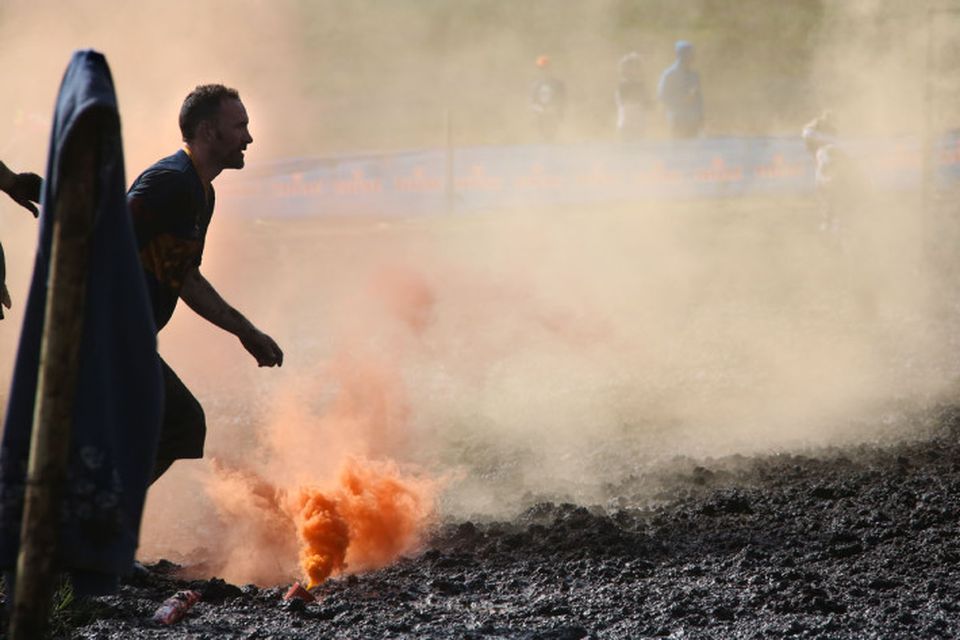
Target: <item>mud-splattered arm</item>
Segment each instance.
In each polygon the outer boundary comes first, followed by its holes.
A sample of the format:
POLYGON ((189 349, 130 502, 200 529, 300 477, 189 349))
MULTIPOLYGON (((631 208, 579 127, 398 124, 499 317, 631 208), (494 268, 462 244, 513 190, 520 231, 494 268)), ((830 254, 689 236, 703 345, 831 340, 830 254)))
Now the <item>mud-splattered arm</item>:
POLYGON ((225 301, 207 280, 202 275, 196 267, 186 275, 179 297, 194 311, 209 322, 234 335, 240 340, 244 347, 257 361, 259 366, 282 366, 283 352, 272 338, 255 327, 247 318, 225 301))

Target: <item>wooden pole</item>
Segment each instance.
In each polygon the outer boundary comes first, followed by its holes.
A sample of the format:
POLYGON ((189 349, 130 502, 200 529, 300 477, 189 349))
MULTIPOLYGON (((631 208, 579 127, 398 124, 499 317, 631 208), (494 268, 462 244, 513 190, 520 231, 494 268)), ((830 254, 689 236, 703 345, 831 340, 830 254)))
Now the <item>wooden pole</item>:
POLYGON ((455 172, 455 166, 452 117, 450 107, 444 110, 445 150, 445 197, 446 213, 451 214, 455 213, 456 197, 455 172))
POLYGON ((929 254, 929 245, 933 238, 931 231, 931 223, 934 217, 934 201, 933 194, 936 168, 934 155, 935 151, 934 136, 936 125, 936 102, 934 76, 937 72, 935 9, 932 2, 927 2, 925 17, 925 41, 923 126, 922 142, 921 211, 923 218, 922 238, 926 241, 926 253, 929 254))
POLYGON ((68 461, 79 364, 79 350, 82 336, 90 236, 95 198, 95 165, 97 150, 96 120, 91 116, 84 116, 61 156, 59 187, 53 207, 55 212, 46 305, 40 357, 29 462, 14 597, 9 636, 11 640, 35 640, 44 637, 57 570, 57 552, 61 508, 68 461))

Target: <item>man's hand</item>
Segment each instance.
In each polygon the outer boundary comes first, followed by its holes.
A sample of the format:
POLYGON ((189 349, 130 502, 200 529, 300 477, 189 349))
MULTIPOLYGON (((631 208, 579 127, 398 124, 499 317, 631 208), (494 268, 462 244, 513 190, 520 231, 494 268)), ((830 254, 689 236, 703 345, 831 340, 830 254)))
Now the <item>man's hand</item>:
POLYGON ((39 175, 27 172, 23 173, 7 172, 0 181, 0 188, 4 191, 16 202, 31 212, 37 218, 39 211, 35 203, 39 203, 42 184, 42 179, 39 175))
POLYGON ((257 361, 259 366, 273 367, 282 365, 283 353, 274 340, 259 330, 239 312, 227 303, 195 267, 186 275, 180 295, 186 304, 203 318, 238 337, 244 347, 257 361))
POLYGON ((246 350, 257 360, 258 366, 265 367, 282 366, 283 356, 282 350, 270 336, 252 327, 249 331, 238 337, 246 350))
MULTIPOLYGON (((12 302, 7 288, 5 283, 0 283, 0 304, 7 309, 11 309, 12 302)), ((2 309, 0 309, 0 319, 4 318, 3 317, 2 309)))

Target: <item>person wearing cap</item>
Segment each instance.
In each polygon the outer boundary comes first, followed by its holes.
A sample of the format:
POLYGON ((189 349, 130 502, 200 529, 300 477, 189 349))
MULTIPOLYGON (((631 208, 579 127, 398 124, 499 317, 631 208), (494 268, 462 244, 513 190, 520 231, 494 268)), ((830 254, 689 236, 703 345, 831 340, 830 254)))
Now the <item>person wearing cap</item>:
POLYGON ((549 142, 554 140, 564 113, 566 98, 566 91, 564 83, 553 75, 550 68, 551 62, 548 56, 540 55, 536 61, 538 76, 533 85, 531 92, 531 101, 530 105, 537 123, 537 127, 541 137, 545 141, 549 142))
MULTIPOLYGON (((37 218, 39 211, 35 203, 39 203, 42 180, 37 174, 27 172, 17 173, 10 169, 0 160, 0 190, 8 194, 15 202, 28 210, 37 218)), ((12 302, 5 281, 5 261, 2 244, 0 244, 0 319, 4 319, 3 308, 11 309, 12 302)))
POLYGON ((694 49, 692 44, 681 39, 675 45, 676 61, 664 71, 660 79, 658 90, 658 97, 665 107, 672 136, 677 139, 698 137, 703 127, 704 113, 699 75, 692 67, 694 60, 694 49))

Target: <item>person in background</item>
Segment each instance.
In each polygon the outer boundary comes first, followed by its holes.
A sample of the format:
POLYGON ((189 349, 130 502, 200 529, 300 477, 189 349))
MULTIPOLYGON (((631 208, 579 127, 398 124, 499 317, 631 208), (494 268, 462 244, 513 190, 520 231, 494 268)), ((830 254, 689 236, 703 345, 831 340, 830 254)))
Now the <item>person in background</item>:
POLYGON ((619 79, 615 95, 615 99, 617 107, 617 128, 621 142, 635 142, 641 140, 644 134, 646 112, 651 103, 646 84, 643 80, 642 60, 639 54, 632 51, 619 60, 619 79))
POLYGON ((676 139, 693 138, 699 136, 703 127, 704 111, 699 74, 692 68, 694 60, 694 46, 686 41, 681 40, 675 43, 676 61, 664 71, 660 79, 658 90, 658 97, 665 107, 672 136, 676 139))
MULTIPOLYGON (((217 84, 198 86, 185 98, 178 120, 185 147, 148 168, 135 180, 128 193, 127 198, 157 331, 166 326, 180 298, 199 315, 216 326, 236 336, 260 366, 273 367, 282 365, 283 354, 276 342, 225 301, 199 271, 208 227, 214 210, 215 196, 212 181, 225 169, 241 169, 244 165, 244 151, 253 140, 248 129, 248 116, 236 90, 217 84)), ((204 413, 200 404, 169 366, 161 358, 165 395, 164 412, 153 477, 155 482, 176 459, 202 458, 206 430, 204 413)))
MULTIPOLYGON (((40 200, 42 181, 41 177, 36 174, 27 172, 23 173, 15 173, 0 160, 0 190, 8 194, 15 202, 28 210, 37 218, 39 212, 36 205, 40 200)), ((5 283, 5 262, 2 244, 0 244, 0 319, 4 319, 3 308, 11 309, 12 301, 5 283)))
POLYGON ((532 87, 530 105, 537 123, 537 127, 542 140, 549 142, 554 140, 564 115, 566 99, 566 89, 564 83, 552 74, 550 57, 541 54, 536 61, 538 75, 532 87))
POLYGON ((862 201, 863 192, 860 178, 852 160, 840 145, 836 118, 830 110, 824 110, 821 115, 804 125, 801 135, 806 149, 813 157, 815 165, 815 192, 820 203, 821 217, 820 229, 831 234, 841 233, 841 215, 851 215, 862 201))

